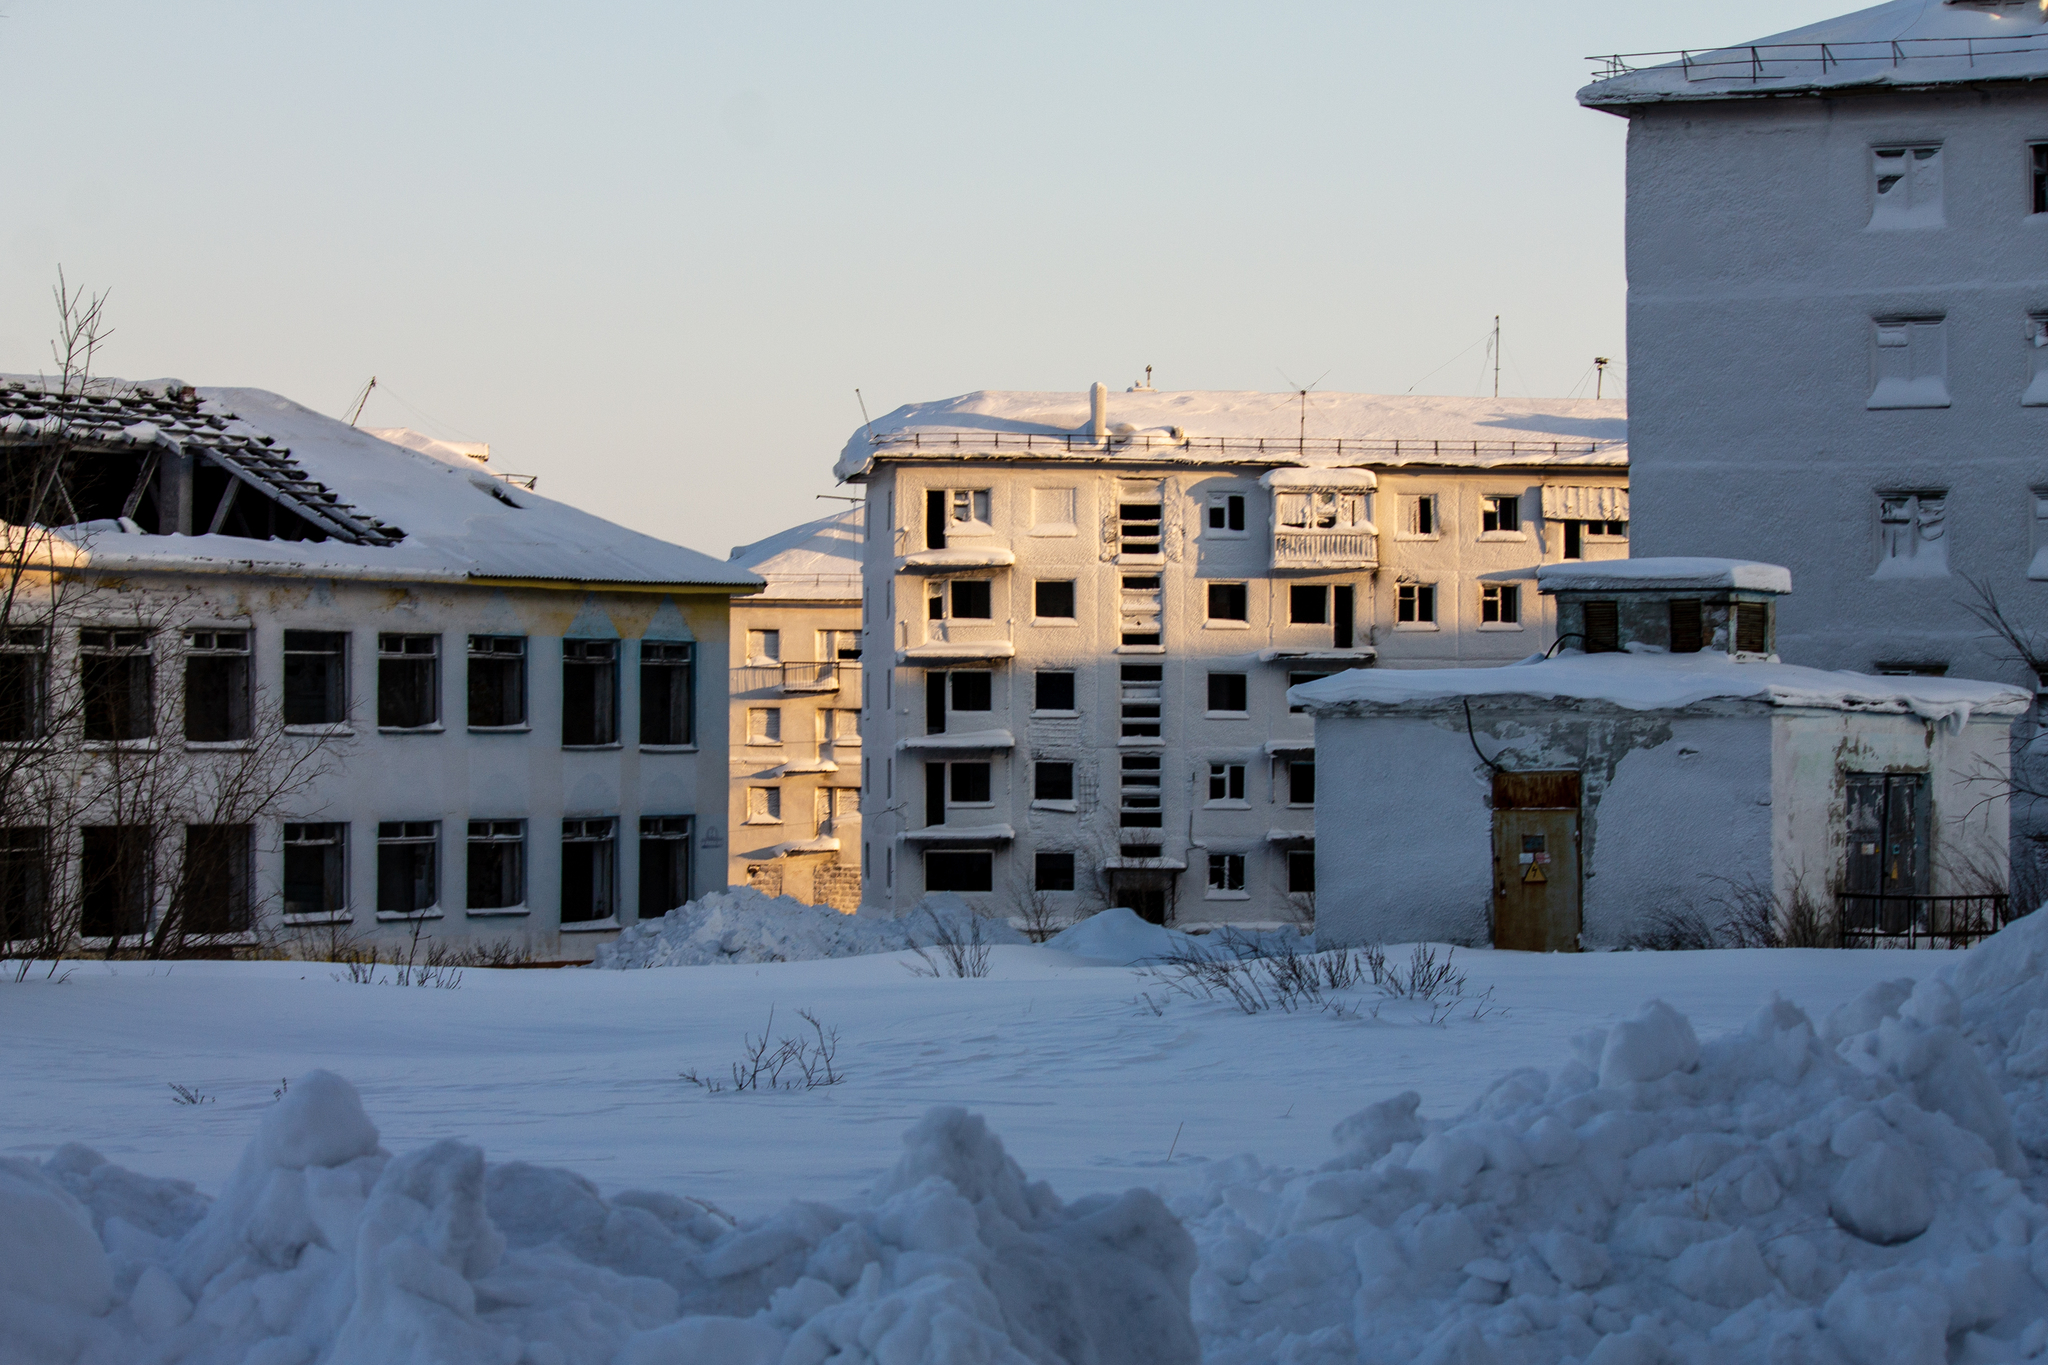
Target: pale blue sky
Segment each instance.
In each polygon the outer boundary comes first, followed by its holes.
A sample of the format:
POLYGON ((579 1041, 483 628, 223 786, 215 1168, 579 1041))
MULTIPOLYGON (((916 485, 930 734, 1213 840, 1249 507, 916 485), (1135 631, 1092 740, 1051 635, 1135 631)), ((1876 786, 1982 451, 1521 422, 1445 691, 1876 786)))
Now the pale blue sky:
POLYGON ((858 419, 856 385, 874 412, 979 388, 1124 387, 1152 363, 1160 388, 1285 388, 1281 373, 1343 391, 1476 393, 1490 319, 1504 315, 1504 394, 1570 394, 1600 353, 1623 367, 1622 121, 1575 106, 1589 53, 1701 46, 1756 37, 1852 8, 1849 4, 1584 0, 1569 5, 1219 4, 314 4, 12 0, 0 21, 11 205, 0 225, 0 371, 47 366, 54 270, 110 294, 107 374, 265 387, 338 414, 372 372, 382 380, 363 421, 492 442, 497 466, 540 475, 542 491, 713 554, 832 509, 830 464, 858 419))

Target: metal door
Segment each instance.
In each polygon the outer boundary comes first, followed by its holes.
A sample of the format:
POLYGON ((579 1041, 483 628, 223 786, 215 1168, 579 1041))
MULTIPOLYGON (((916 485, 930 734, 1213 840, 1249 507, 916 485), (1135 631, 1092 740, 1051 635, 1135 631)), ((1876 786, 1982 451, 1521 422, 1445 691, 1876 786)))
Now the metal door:
POLYGON ((1846 773, 1847 851, 1844 890, 1852 896, 1873 898, 1851 904, 1863 919, 1876 913, 1877 927, 1888 933, 1902 932, 1916 910, 1911 897, 1927 895, 1930 889, 1930 817, 1926 774, 1910 773, 1846 773))
POLYGON ((1581 900, 1579 844, 1578 773, 1497 773, 1494 782, 1493 862, 1494 866, 1494 943, 1497 948, 1527 951, 1577 951, 1580 928, 1581 900))

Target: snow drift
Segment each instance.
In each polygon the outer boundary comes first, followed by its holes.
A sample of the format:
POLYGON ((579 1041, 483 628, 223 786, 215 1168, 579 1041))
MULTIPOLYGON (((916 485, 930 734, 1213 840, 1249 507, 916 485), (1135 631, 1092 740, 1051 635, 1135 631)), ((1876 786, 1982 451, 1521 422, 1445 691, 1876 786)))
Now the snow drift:
POLYGON ((317 1071, 299 1079, 266 1118, 219 1198, 208 1203, 184 1183, 141 1178, 72 1145, 42 1164, 0 1161, 0 1359, 12 1365, 52 1362, 244 1362, 248 1365, 455 1365, 820 1365, 828 1360, 886 1365, 1187 1365, 1199 1356, 1187 1309, 1193 1244, 1155 1194, 1141 1190, 1063 1204, 1046 1185, 1029 1182, 977 1116, 937 1108, 908 1133, 903 1157, 862 1204, 850 1209, 799 1203, 761 1221, 737 1222, 704 1203, 655 1192, 605 1198, 579 1175, 521 1164, 489 1165, 478 1147, 446 1140, 397 1158, 383 1150, 354 1090, 337 1075, 317 1071))
POLYGON ((867 913, 851 914, 781 896, 771 897, 749 886, 735 886, 701 896, 658 919, 627 927, 613 943, 598 946, 593 966, 614 969, 794 961, 863 955, 931 945, 941 930, 963 937, 977 933, 983 943, 1024 944, 1027 938, 1002 920, 976 915, 960 896, 943 893, 929 895, 901 919, 867 913))

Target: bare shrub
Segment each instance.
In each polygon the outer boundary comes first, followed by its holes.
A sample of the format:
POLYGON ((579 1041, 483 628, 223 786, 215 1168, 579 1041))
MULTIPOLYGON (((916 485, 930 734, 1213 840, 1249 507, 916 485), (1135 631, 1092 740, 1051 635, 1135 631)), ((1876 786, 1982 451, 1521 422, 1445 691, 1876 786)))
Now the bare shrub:
POLYGON ((1627 948, 1648 951, 1689 951, 1711 949, 1721 946, 1716 923, 1695 906, 1688 905, 1658 906, 1644 913, 1623 942, 1627 948))
POLYGON ((203 1094, 197 1088, 185 1086, 177 1083, 167 1083, 173 1094, 173 1103, 185 1106, 195 1106, 215 1102, 214 1097, 203 1094))
POLYGON ((730 1080, 692 1071, 679 1072, 680 1078, 712 1094, 770 1091, 797 1091, 818 1089, 841 1084, 847 1077, 835 1067, 840 1038, 838 1029, 825 1027, 813 1012, 799 1009, 798 1014, 810 1030, 774 1038, 774 1007, 761 1034, 744 1036, 744 1056, 730 1066, 730 1080))
MULTIPOLYGON (((1216 947, 1196 946, 1178 951, 1149 968, 1147 973, 1172 992, 1193 998, 1227 999, 1247 1015, 1275 1009, 1285 1013, 1318 1010, 1349 1018, 1357 1008, 1339 998, 1342 993, 1369 983, 1385 999, 1414 1001, 1430 1007, 1430 1023, 1442 1022, 1464 1002, 1466 977, 1454 967, 1455 948, 1439 959, 1435 945, 1416 944, 1406 965, 1390 964, 1381 945, 1302 954, 1284 938, 1261 939, 1223 931, 1216 947)), ((1484 1012, 1499 1011, 1488 999, 1484 1012)))
POLYGON ((905 967, 915 976, 926 977, 983 978, 988 975, 990 947, 978 916, 967 918, 964 930, 956 922, 927 911, 932 924, 932 944, 920 945, 912 937, 911 948, 919 960, 918 964, 904 963, 905 967))

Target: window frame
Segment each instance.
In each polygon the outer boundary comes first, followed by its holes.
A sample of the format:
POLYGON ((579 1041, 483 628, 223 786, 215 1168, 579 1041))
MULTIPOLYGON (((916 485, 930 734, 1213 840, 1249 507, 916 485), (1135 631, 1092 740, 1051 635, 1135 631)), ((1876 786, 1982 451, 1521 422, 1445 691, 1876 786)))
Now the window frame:
POLYGON ((467 730, 483 733, 528 731, 528 636, 470 634, 466 636, 465 718, 467 730), (484 687, 486 693, 494 691, 500 707, 510 703, 513 718, 485 721, 478 720, 480 684, 484 684, 490 675, 478 673, 480 661, 486 669, 506 665, 512 682, 508 685, 501 679, 495 687, 484 687), (517 646, 508 650, 500 646, 517 646), (486 646, 480 650, 479 642, 486 646))
POLYGON ((1249 628, 1249 583, 1245 581, 1211 581, 1206 585, 1205 602, 1206 611, 1205 624, 1220 628, 1249 628))
POLYGON ((49 628, 38 625, 0 628, 0 675, 0 746, 36 743, 47 736, 49 728, 49 684, 52 661, 49 628))
POLYGON ((1213 669, 1207 673, 1205 718, 1248 718, 1250 690, 1248 673, 1213 669), (1223 694, 1221 701, 1231 701, 1233 691, 1239 706, 1218 705, 1220 683, 1223 694))
POLYGON ((376 916, 380 920, 404 920, 441 917, 440 902, 445 888, 440 866, 441 821, 437 820, 411 821, 378 821, 376 834, 377 866, 376 916), (420 877, 417 863, 411 870, 410 881, 414 894, 403 898, 410 903, 403 909, 398 908, 399 897, 386 895, 395 889, 398 881, 396 859, 400 849, 418 850, 424 854, 425 878, 420 877), (423 881, 426 894, 426 904, 418 904, 423 881))
POLYGON ((1522 504, 1527 500, 1522 493, 1500 494, 1488 493, 1481 496, 1481 512, 1480 541, 1527 540, 1522 504))
POLYGON ((345 731, 350 722, 350 673, 351 631, 286 629, 281 644, 282 692, 278 703, 286 730, 298 733, 333 733, 345 731), (294 660, 325 659, 319 689, 324 719, 294 719, 296 703, 306 701, 311 690, 302 675, 295 689, 294 674, 307 666, 294 660), (315 639, 335 645, 332 649, 314 646, 315 639))
POLYGON ((621 743, 619 710, 621 641, 614 637, 563 637, 562 646, 562 681, 560 704, 561 748, 569 750, 598 750, 618 747, 621 743), (589 690, 591 712, 588 738, 571 738, 571 709, 580 699, 583 673, 590 675, 589 690))
POLYGON ((1043 624, 1072 625, 1077 623, 1078 597, 1078 582, 1074 578, 1061 579, 1038 579, 1033 582, 1032 606, 1034 623, 1043 624), (1058 589, 1064 588, 1067 610, 1063 613, 1046 611, 1045 595, 1048 588, 1055 589, 1054 597, 1058 596, 1058 589))
POLYGON ((439 733, 442 729, 441 637, 440 633, 410 632, 377 632, 377 729, 385 733, 439 733), (418 700, 426 707, 425 718, 408 722, 399 706, 401 687, 398 668, 419 669, 426 681, 418 686, 418 700), (429 646, 423 650, 411 647, 421 642, 429 646))
POLYGON ((1065 759, 1034 759, 1032 763, 1032 799, 1034 805, 1050 802, 1061 803, 1065 807, 1072 807, 1076 800, 1076 763, 1065 759), (1053 779, 1050 785, 1053 789, 1048 790, 1048 778, 1053 779))
POLYGON ((1520 584, 1481 584, 1480 628, 1485 630, 1506 631, 1518 631, 1524 629, 1520 616, 1520 584))
POLYGON ((1397 630, 1437 630, 1441 628, 1437 615, 1438 583, 1417 581, 1400 583, 1396 587, 1396 617, 1394 625, 1397 630))
POLYGON ((564 928, 583 927, 607 927, 618 922, 617 849, 618 819, 607 817, 570 817, 562 820, 560 859, 560 894, 557 907, 559 924, 564 928), (572 850, 590 849, 587 869, 590 880, 588 902, 591 914, 569 915, 571 882, 585 856, 572 850))
POLYGON ((1208 762, 1207 796, 1205 806, 1217 808, 1249 808, 1247 771, 1248 765, 1244 761, 1212 760, 1208 762))
POLYGON ((351 920, 349 888, 349 823, 285 821, 281 832, 282 860, 279 889, 280 912, 287 924, 310 924, 351 920), (326 849, 320 859, 319 879, 322 886, 322 909, 292 911, 291 890, 306 879, 293 877, 293 849, 326 849))
POLYGON ((508 819, 471 819, 467 821, 465 840, 465 911, 471 915, 501 915, 527 912, 529 892, 529 861, 526 855, 527 822, 522 818, 508 819), (479 850, 484 851, 484 860, 497 859, 496 879, 499 883, 499 898, 488 904, 479 903, 479 850), (508 880, 517 893, 508 895, 503 886, 508 880), (510 877, 505 875, 509 863, 510 877))
POLYGON ((1034 670, 1032 711, 1034 715, 1057 716, 1062 717, 1079 715, 1078 700, 1078 675, 1075 669, 1051 669, 1047 670, 1034 670), (1064 678, 1068 705, 1061 707, 1048 707, 1043 705, 1044 680, 1048 678, 1064 678))
POLYGON ((1205 883, 1205 899, 1218 900, 1250 899, 1246 886, 1247 856, 1244 852, 1213 851, 1207 854, 1207 875, 1205 883))
POLYGON ((1219 490, 1207 493, 1203 529, 1205 537, 1219 539, 1248 539, 1250 535, 1247 500, 1248 494, 1242 491, 1219 490))
POLYGON ((95 746, 148 743, 156 739, 155 636, 154 630, 116 626, 88 626, 78 630, 77 666, 81 693, 80 709, 84 743, 95 746), (105 700, 95 703, 95 691, 112 688, 105 700), (96 725, 96 713, 102 713, 105 723, 96 725), (125 693, 125 700, 115 701, 118 693, 125 693))
POLYGON ((694 641, 642 640, 639 644, 639 746, 644 750, 680 750, 696 748, 697 653, 694 641), (650 718, 665 712, 668 728, 650 727, 650 718))

